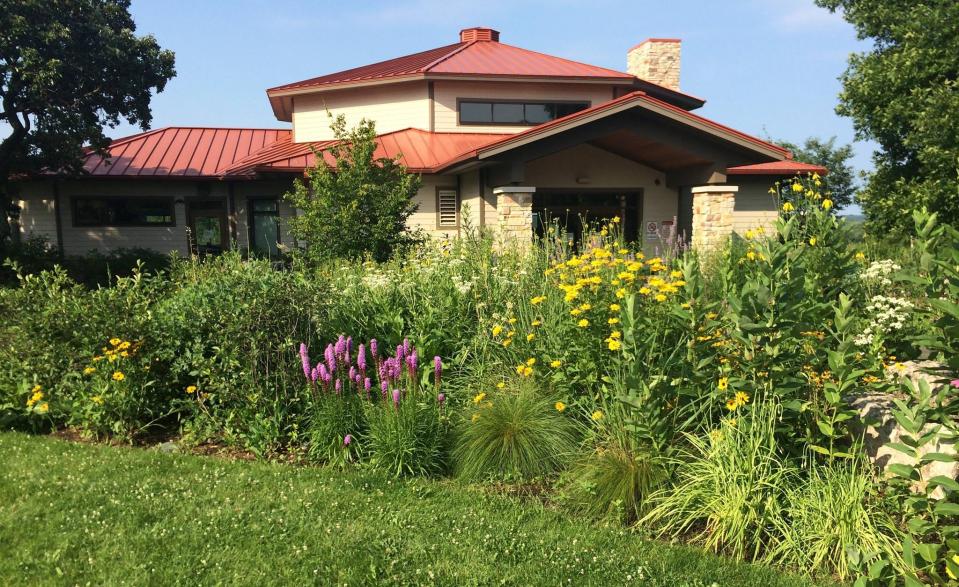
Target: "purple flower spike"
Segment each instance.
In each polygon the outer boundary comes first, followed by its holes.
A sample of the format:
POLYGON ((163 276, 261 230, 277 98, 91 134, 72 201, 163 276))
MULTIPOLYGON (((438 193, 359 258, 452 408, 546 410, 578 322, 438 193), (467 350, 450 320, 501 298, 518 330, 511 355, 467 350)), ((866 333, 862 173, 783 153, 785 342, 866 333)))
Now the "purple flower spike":
POLYGON ((310 359, 308 353, 308 349, 305 343, 301 343, 299 349, 299 353, 301 357, 302 364, 305 376, 309 378, 311 375, 310 359))
POLYGON ((386 399, 388 391, 388 383, 389 382, 384 379, 381 383, 381 388, 382 396, 384 400, 386 399))
POLYGON ((335 342, 334 350, 336 355, 341 355, 345 352, 346 348, 346 340, 344 336, 340 335, 336 343, 335 342))
POLYGON ((404 355, 409 355, 411 352, 412 347, 408 338, 404 338, 402 345, 403 344, 404 355))
POLYGON ((436 386, 440 384, 442 373, 442 362, 440 356, 434 356, 434 370, 435 380, 436 386))
POLYGON ((437 396, 437 400, 438 402, 441 406, 444 404, 446 397, 444 393, 439 393, 437 396))
POLYGON ((333 345, 331 344, 327 346, 325 351, 324 356, 328 369, 331 373, 335 371, 336 363, 336 353, 333 345))
POLYGON ((371 353, 375 363, 378 358, 378 342, 375 338, 371 339, 369 344, 371 353))
POLYGON ((342 381, 338 378, 335 383, 335 390, 337 394, 340 394, 342 390, 342 381))
POLYGON ((415 349, 407 356, 407 365, 409 373, 411 377, 415 377, 417 368, 418 358, 415 349))
POLYGON ((345 351, 347 355, 351 355, 352 354, 353 344, 353 340, 351 336, 346 338, 346 342, 345 351))
POLYGON ((355 381, 357 378, 357 372, 355 367, 351 366, 349 370, 349 372, 348 376, 350 381, 355 381))
POLYGON ((365 345, 361 343, 358 347, 357 352, 357 366, 361 373, 365 373, 367 365, 366 360, 366 352, 365 345))
POLYGON ((401 345, 396 346, 395 358, 401 365, 405 358, 405 348, 401 345))
POLYGON ((398 407, 400 402, 401 394, 400 390, 396 389, 392 391, 392 397, 393 403, 395 407, 398 407))
POLYGON ((348 434, 344 436, 343 442, 344 446, 349 446, 351 443, 353 439, 352 435, 348 434))
POLYGON ((367 393, 368 394, 371 389, 372 383, 371 384, 371 380, 368 376, 367 378, 365 378, 363 383, 364 387, 364 388, 367 393))
POLYGON ((318 380, 319 376, 319 371, 318 369, 314 367, 311 371, 310 376, 310 380, 314 383, 318 380))
POLYGON ((955 388, 959 389, 959 379, 955 379, 950 382, 950 385, 955 388))

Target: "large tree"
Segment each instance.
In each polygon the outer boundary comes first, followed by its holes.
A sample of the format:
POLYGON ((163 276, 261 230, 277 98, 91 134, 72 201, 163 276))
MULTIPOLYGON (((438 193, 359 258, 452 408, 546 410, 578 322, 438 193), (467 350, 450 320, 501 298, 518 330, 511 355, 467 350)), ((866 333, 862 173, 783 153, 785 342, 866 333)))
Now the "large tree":
POLYGON ((801 146, 787 141, 775 140, 777 144, 791 151, 797 161, 819 165, 824 167, 829 171, 822 179, 825 185, 825 189, 836 208, 840 209, 853 203, 855 190, 854 173, 850 160, 853 154, 852 146, 848 144, 836 146, 836 137, 832 137, 827 140, 809 136, 801 146))
POLYGON ((110 144, 103 127, 116 127, 123 119, 146 130, 151 122, 150 100, 154 91, 160 92, 175 74, 173 52, 162 49, 152 36, 137 36, 127 0, 0 0, 0 124, 0 247, 11 237, 10 218, 15 212, 9 190, 10 177, 46 170, 73 172, 80 171, 85 145, 101 150, 110 144))
POLYGON ((842 77, 843 87, 837 112, 852 119, 859 138, 876 140, 881 146, 874 156, 876 168, 859 197, 872 229, 884 233, 907 231, 912 223, 908 211, 924 205, 939 213, 941 219, 952 224, 959 223, 959 62, 959 3, 955 0, 816 0, 817 4, 832 11, 841 10, 844 18, 854 26, 860 39, 872 39, 871 51, 850 55, 848 68, 842 77))

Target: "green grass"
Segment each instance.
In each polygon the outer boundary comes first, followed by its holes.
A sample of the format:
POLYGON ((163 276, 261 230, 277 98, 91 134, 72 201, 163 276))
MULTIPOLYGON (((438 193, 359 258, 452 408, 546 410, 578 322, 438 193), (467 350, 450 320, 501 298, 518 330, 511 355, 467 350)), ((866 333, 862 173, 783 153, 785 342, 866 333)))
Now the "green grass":
POLYGON ((619 528, 596 527, 532 503, 495 496, 453 482, 389 480, 371 472, 296 467, 260 462, 245 462, 149 450, 75 444, 47 437, 0 432, 0 584, 346 584, 529 585, 533 584, 754 585, 766 587, 810 584, 805 580, 762 567, 734 562, 688 548, 648 542, 619 528))

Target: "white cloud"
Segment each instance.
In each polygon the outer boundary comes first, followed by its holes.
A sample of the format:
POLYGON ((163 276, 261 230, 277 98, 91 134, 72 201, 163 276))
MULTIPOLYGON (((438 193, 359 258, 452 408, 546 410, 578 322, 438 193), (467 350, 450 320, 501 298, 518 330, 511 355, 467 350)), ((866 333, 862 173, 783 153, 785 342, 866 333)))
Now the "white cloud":
POLYGON ((770 11, 774 25, 780 30, 787 32, 797 32, 810 29, 820 29, 828 27, 845 26, 841 10, 834 13, 818 6, 811 0, 763 0, 760 4, 770 11))

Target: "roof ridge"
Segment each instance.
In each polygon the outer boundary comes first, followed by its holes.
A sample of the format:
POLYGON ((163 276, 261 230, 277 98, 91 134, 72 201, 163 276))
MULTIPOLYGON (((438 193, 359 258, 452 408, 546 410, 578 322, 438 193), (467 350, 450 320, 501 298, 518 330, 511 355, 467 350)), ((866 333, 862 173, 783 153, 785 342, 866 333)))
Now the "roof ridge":
POLYGON ((445 55, 428 64, 420 69, 423 73, 429 72, 432 68, 449 59, 455 55, 463 51, 479 41, 474 40, 463 43, 461 42, 458 47, 457 47, 445 55))
POLYGON ((599 69, 618 74, 625 77, 635 78, 637 77, 629 73, 600 66, 555 55, 553 55, 539 51, 524 48, 506 43, 498 43, 501 45, 552 59, 557 59, 583 66, 599 69))

